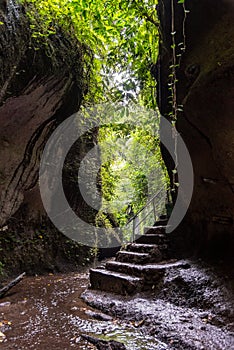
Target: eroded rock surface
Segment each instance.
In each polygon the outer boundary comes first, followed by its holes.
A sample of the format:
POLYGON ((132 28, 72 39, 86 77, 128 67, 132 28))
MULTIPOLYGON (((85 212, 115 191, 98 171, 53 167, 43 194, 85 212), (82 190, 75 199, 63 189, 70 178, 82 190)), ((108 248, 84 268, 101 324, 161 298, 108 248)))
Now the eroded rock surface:
POLYGON ((233 347, 234 338, 233 291, 232 275, 226 274, 227 269, 220 265, 212 267, 201 262, 189 260, 173 266, 168 266, 165 270, 165 275, 163 279, 160 283, 156 283, 150 291, 146 293, 140 293, 134 296, 122 296, 97 290, 87 290, 82 294, 83 298, 90 306, 95 307, 106 313, 128 320, 135 324, 140 326, 143 333, 156 337, 168 344, 170 349, 203 350, 219 350, 228 349, 233 347))
MULTIPOLYGON (((233 246, 234 220, 234 155, 233 151, 234 133, 234 121, 233 117, 234 103, 234 48, 233 44, 234 32, 234 5, 232 1, 224 0, 215 1, 207 0, 187 0, 183 5, 176 0, 159 1, 159 13, 161 24, 162 39, 158 64, 158 68, 155 74, 158 81, 158 100, 161 113, 170 119, 170 114, 172 110, 169 86, 171 82, 170 75, 174 65, 173 54, 183 56, 176 56, 176 63, 180 65, 176 68, 176 96, 178 108, 184 111, 178 111, 177 122, 177 128, 186 143, 191 156, 194 169, 194 191, 188 214, 181 226, 179 231, 183 232, 183 240, 186 240, 185 247, 191 246, 193 250, 202 250, 207 255, 209 251, 219 255, 232 255, 230 246, 233 246), (173 36, 175 40, 174 53, 172 42, 173 36)), ((163 148, 164 157, 172 179, 173 161, 163 148)))
MULTIPOLYGON (((62 255, 65 260, 68 255, 76 257, 78 263, 82 263, 80 259, 84 254, 76 247, 72 246, 66 247, 66 238, 55 230, 50 223, 43 207, 38 186, 39 164, 43 149, 50 135, 59 124, 74 113, 78 111, 83 97, 87 93, 88 79, 88 74, 84 67, 84 51, 88 55, 87 48, 56 26, 56 33, 46 38, 40 38, 33 39, 29 21, 24 9, 14 1, 7 1, 1 6, 0 17, 1 24, 0 29, 0 150, 0 217, 1 239, 0 243, 3 253, 0 260, 9 268, 13 263, 15 271, 26 268, 28 272, 44 269, 44 262, 49 270, 54 269, 58 255, 62 255), (15 256, 15 261, 6 257, 10 251, 15 256)), ((70 178, 76 178, 78 162, 91 147, 96 136, 94 132, 87 143, 84 138, 76 143, 67 158, 64 169, 64 187, 69 202, 75 211, 85 212, 89 222, 94 221, 95 217, 95 212, 86 207, 80 193, 70 178)), ((61 157, 62 149, 58 147, 57 157, 61 157)))

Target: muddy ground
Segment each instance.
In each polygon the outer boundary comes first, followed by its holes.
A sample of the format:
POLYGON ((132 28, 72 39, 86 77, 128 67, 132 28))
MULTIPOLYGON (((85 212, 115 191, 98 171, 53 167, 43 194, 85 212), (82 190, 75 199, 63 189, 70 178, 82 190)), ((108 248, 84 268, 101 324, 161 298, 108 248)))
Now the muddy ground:
POLYGON ((145 334, 140 331, 129 321, 124 321, 119 318, 111 317, 107 320, 97 320, 90 312, 98 312, 91 307, 87 306, 80 297, 81 293, 88 287, 88 273, 71 273, 67 274, 61 274, 31 277, 26 278, 12 290, 5 298, 0 300, 0 330, 6 337, 0 337, 0 346, 1 350, 9 350, 13 349, 22 350, 31 349, 44 350, 89 349, 97 349, 80 338, 80 334, 88 334, 105 338, 111 337, 124 339, 129 345, 131 349, 143 349, 148 350, 148 344, 153 344, 153 349, 166 349, 168 348, 151 336, 146 337, 148 341, 145 345, 145 334))
POLYGON ((94 347, 81 339, 80 334, 88 334, 106 339, 113 339, 124 342, 128 350, 161 350, 165 349, 228 350, 234 349, 233 287, 233 280, 231 274, 221 268, 213 268, 203 263, 189 261, 185 268, 170 269, 160 284, 147 293, 124 297, 96 291, 86 290, 88 285, 88 273, 51 274, 44 276, 27 277, 10 291, 6 297, 0 300, 0 330, 5 336, 0 337, 0 348, 4 350, 19 349, 17 350, 32 349, 42 350, 49 349, 63 350, 70 349, 94 349, 94 347), (100 313, 96 308, 112 316, 104 320, 97 320, 95 313, 100 313), (88 302, 89 306, 84 302, 82 297, 88 302))

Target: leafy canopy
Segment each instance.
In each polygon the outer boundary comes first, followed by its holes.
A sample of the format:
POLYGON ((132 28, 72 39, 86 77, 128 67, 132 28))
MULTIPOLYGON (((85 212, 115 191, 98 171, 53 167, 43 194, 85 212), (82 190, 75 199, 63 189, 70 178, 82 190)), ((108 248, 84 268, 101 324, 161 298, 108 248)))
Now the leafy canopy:
MULTIPOLYGON (((26 6, 34 38, 47 43, 47 38, 64 31, 77 38, 80 43, 87 49, 88 53, 83 62, 90 62, 90 52, 92 52, 90 90, 86 103, 94 103, 104 101, 118 101, 126 105, 132 100, 155 110, 156 105, 155 96, 155 82, 150 72, 150 67, 156 63, 158 52, 158 37, 157 0, 22 0, 26 6)), ((111 125, 99 128, 99 143, 101 147, 103 164, 101 170, 103 201, 102 209, 104 213, 111 206, 114 215, 118 222, 127 222, 126 209, 130 203, 134 212, 138 211, 145 203, 149 195, 149 186, 152 193, 160 189, 166 181, 160 153, 158 136, 152 135, 153 127, 151 123, 158 122, 153 118, 149 118, 139 110, 133 116, 143 122, 143 128, 131 128, 125 124, 117 128, 111 125), (151 174, 155 175, 150 183, 151 174)), ((85 67, 90 70, 90 64, 85 67)))
POLYGON ((156 62, 158 50, 158 23, 156 10, 157 0, 53 0, 21 0, 26 6, 31 22, 34 37, 45 39, 57 33, 60 28, 74 36, 83 44, 91 49, 93 53, 91 88, 93 102, 100 102, 100 99, 120 99, 126 96, 131 99, 138 97, 142 103, 146 104, 150 107, 155 107, 155 84, 150 74, 150 66, 156 62), (122 73, 121 83, 114 78, 122 73), (123 76, 125 81, 124 86, 122 82, 123 76))
POLYGON ((154 194, 165 188, 168 180, 166 175, 165 166, 162 160, 159 144, 159 114, 150 110, 135 105, 130 103, 127 109, 127 119, 130 123, 120 123, 112 125, 102 125, 99 130, 99 144, 102 156, 102 163, 101 172, 103 201, 102 208, 102 212, 111 212, 115 217, 120 225, 124 225, 129 218, 127 210, 130 206, 132 214, 136 214, 154 194), (140 122, 134 123, 136 116, 139 118, 140 122))

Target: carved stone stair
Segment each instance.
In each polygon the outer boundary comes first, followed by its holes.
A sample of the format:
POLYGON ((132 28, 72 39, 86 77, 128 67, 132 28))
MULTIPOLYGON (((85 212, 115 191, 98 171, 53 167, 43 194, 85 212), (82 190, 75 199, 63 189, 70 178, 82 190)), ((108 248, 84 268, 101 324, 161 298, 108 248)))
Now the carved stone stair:
POLYGON ((159 253, 160 251, 157 245, 151 244, 144 244, 130 243, 126 245, 125 250, 128 251, 143 253, 151 253, 157 250, 159 253))
POLYGON ((157 222, 155 222, 154 226, 166 226, 168 222, 168 219, 162 219, 158 220, 157 222))
POLYGON ((166 230, 166 226, 146 226, 144 229, 144 234, 158 234, 162 235, 160 234, 164 235, 166 230))
POLYGON ((129 251, 119 251, 116 255, 116 261, 122 262, 135 263, 140 264, 144 264, 149 263, 152 259, 151 260, 151 255, 147 253, 140 253, 129 251))
POLYGON ((107 270, 97 269, 90 269, 90 281, 92 289, 97 289, 118 294, 124 295, 128 295, 139 292, 143 289, 144 283, 144 279, 141 277, 131 276, 119 272, 115 272, 107 270))
POLYGON ((153 257, 153 262, 158 262, 164 260, 168 258, 168 245, 166 244, 159 244, 161 245, 153 244, 134 243, 130 243, 125 246, 125 250, 128 251, 144 253, 148 253, 152 255, 153 257))
POLYGON ((121 263, 117 261, 109 261, 111 262, 107 262, 106 267, 108 270, 127 274, 142 278, 144 279, 144 288, 146 283, 148 284, 148 283, 152 284, 158 282, 159 279, 162 278, 165 272, 165 268, 164 265, 154 264, 141 265, 126 263, 121 263))
POLYGON ((166 269, 175 266, 162 261, 167 258, 168 237, 165 231, 166 226, 153 226, 145 228, 145 234, 139 237, 136 242, 127 244, 122 250, 117 253, 114 261, 112 260, 107 262, 104 268, 90 269, 90 280, 91 288, 124 295, 140 292, 151 288, 164 276, 166 269))
POLYGON ((168 243, 168 239, 166 235, 164 234, 144 234, 136 239, 136 243, 146 244, 150 244, 163 245, 168 243))
POLYGON ((161 261, 165 256, 165 254, 164 254, 167 249, 167 245, 146 244, 131 243, 129 243, 125 248, 126 252, 127 251, 142 253, 147 253, 153 256, 154 258, 154 262, 161 261))

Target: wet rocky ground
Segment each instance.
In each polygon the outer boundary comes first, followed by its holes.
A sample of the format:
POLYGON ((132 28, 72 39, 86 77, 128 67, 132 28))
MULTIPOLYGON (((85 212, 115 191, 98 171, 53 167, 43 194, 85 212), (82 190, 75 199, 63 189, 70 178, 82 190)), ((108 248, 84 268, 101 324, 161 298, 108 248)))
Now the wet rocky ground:
MULTIPOLYGON (((225 350, 234 349, 233 278, 229 270, 223 268, 222 264, 212 267, 201 262, 186 261, 179 267, 168 269, 165 276, 158 285, 153 286, 152 291, 144 294, 139 294, 132 297, 122 297, 112 294, 89 290, 83 294, 84 300, 90 305, 108 313, 136 323, 140 325, 142 332, 154 336, 167 344, 170 349, 213 350, 225 350)), ((148 349, 154 349, 149 346, 148 349)))
POLYGON ((19 349, 57 350, 76 349, 95 349, 95 347, 82 339, 80 334, 87 334, 107 340, 112 339, 125 343, 128 350, 162 350, 166 349, 227 350, 234 349, 233 287, 232 276, 221 268, 213 268, 200 262, 187 261, 181 267, 168 270, 166 274, 158 285, 153 287, 149 292, 126 297, 87 289, 88 283, 88 273, 75 273, 27 277, 10 291, 5 298, 0 300, 0 339, 0 348, 4 350, 19 349), (111 315, 106 317, 99 312, 111 315))

